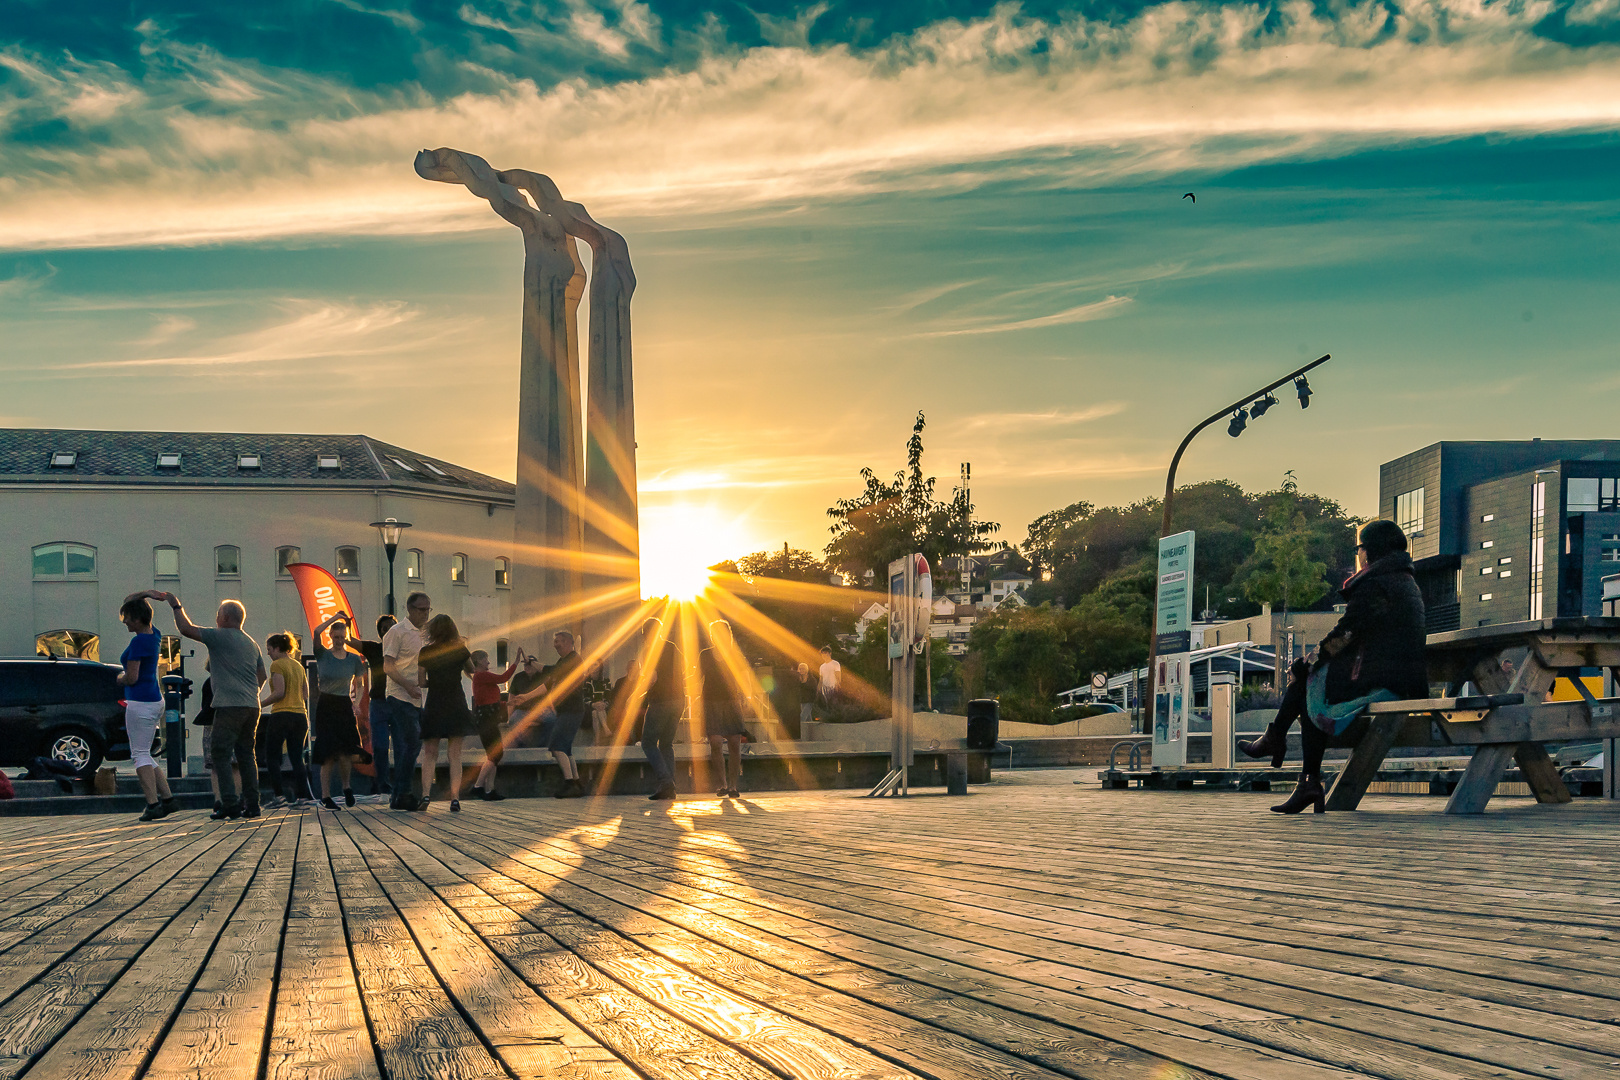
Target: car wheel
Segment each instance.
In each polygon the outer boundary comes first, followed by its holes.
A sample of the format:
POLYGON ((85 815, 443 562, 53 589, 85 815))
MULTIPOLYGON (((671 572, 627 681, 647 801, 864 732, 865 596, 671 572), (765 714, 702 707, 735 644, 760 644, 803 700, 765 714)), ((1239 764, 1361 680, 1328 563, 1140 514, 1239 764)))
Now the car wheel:
POLYGON ((88 778, 93 775, 103 759, 103 747, 100 739, 87 728, 72 726, 57 729, 50 734, 45 751, 45 756, 66 762, 74 767, 82 778, 88 778))

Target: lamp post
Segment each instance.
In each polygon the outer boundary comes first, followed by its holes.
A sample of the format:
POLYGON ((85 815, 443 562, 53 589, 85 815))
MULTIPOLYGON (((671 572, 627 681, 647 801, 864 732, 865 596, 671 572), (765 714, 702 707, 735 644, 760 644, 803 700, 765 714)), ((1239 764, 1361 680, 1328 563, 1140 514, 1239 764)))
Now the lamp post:
POLYGON ((385 549, 389 571, 389 576, 386 614, 391 616, 395 615, 395 579, 394 566, 401 530, 412 527, 410 522, 402 522, 392 516, 380 521, 371 522, 371 527, 378 529, 385 549))
MULTIPOLYGON (((1183 454, 1194 437, 1205 428, 1230 415, 1228 434, 1235 438, 1241 434, 1251 416, 1258 418, 1277 402, 1270 392, 1290 381, 1294 381, 1301 408, 1308 409, 1312 392, 1305 377, 1306 373, 1331 359, 1330 353, 1321 357, 1256 391, 1246 395, 1198 424, 1182 440, 1173 457, 1167 477, 1160 537, 1169 536, 1172 524, 1173 497, 1176 472, 1183 454)), ((1149 694, 1146 726, 1151 731, 1156 707, 1156 686, 1154 680, 1154 669, 1157 658, 1157 631, 1158 599, 1156 586, 1147 662, 1149 694)))

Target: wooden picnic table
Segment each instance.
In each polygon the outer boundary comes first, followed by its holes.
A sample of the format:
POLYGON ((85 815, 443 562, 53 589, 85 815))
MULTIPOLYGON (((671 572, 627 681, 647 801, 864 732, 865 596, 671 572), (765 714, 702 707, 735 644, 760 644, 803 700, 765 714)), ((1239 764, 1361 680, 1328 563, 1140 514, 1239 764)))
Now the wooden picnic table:
POLYGON ((1570 802, 1570 794, 1546 750, 1545 743, 1598 741, 1620 737, 1620 698, 1595 698, 1579 677, 1581 668, 1602 668, 1620 674, 1620 617, 1573 617, 1490 625, 1427 636, 1427 661, 1431 684, 1445 682, 1447 697, 1375 703, 1367 711, 1369 725, 1326 798, 1328 810, 1355 810, 1392 746, 1472 747, 1471 761, 1445 807, 1445 814, 1481 814, 1510 762, 1515 760, 1539 803, 1570 802), (1559 676, 1569 677, 1580 698, 1551 703, 1545 700, 1559 676), (1469 682, 1479 691, 1472 697, 1458 696, 1469 682))

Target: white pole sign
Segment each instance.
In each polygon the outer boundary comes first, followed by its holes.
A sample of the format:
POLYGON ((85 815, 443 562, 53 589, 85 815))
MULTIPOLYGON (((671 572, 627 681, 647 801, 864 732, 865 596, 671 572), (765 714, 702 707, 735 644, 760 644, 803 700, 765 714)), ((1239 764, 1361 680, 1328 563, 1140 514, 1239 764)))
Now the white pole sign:
POLYGON ((1191 693, 1189 654, 1191 650, 1191 621, 1195 535, 1191 530, 1162 538, 1159 543, 1156 618, 1157 663, 1151 675, 1154 682, 1155 696, 1152 762, 1155 767, 1179 767, 1186 763, 1186 735, 1191 693))

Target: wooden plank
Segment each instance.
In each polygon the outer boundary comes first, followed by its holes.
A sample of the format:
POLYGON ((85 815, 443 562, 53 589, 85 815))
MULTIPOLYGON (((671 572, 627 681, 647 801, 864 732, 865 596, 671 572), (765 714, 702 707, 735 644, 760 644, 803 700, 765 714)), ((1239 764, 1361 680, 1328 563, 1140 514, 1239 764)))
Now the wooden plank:
POLYGON ((1557 804, 1570 802, 1573 796, 1541 743, 1520 743, 1514 750, 1514 759, 1539 803, 1557 804))
MULTIPOLYGON (((186 995, 224 926, 247 889, 279 828, 275 820, 260 820, 244 842, 194 896, 184 894, 184 906, 139 953, 129 966, 112 974, 116 981, 85 1007, 74 1010, 74 1020, 52 1044, 45 1029, 37 1030, 29 1044, 29 1053, 42 1052, 30 1072, 42 1076, 70 1076, 87 1080, 135 1077, 186 995)), ((85 996, 95 991, 75 974, 73 981, 85 996)), ((78 966, 76 962, 62 966, 56 974, 64 977, 78 966)))
POLYGON ((1379 770, 1399 734, 1404 721, 1400 716, 1371 718, 1366 733, 1351 753, 1326 796, 1325 804, 1328 811, 1346 811, 1356 809, 1379 770))
POLYGON ((357 981, 347 942, 319 814, 305 814, 300 822, 299 858, 296 865, 288 907, 281 966, 274 1001, 264 1073, 268 1080, 379 1080, 380 1074, 361 1002, 357 981))
POLYGON ((198 978, 141 1076, 145 1080, 254 1080, 259 1073, 282 948, 282 938, 300 835, 296 817, 284 821, 244 896, 228 920, 198 978))
POLYGON ((1476 749, 1461 779, 1448 800, 1444 812, 1448 814, 1481 814, 1494 793, 1508 762, 1517 750, 1516 744, 1496 743, 1483 745, 1476 749))

